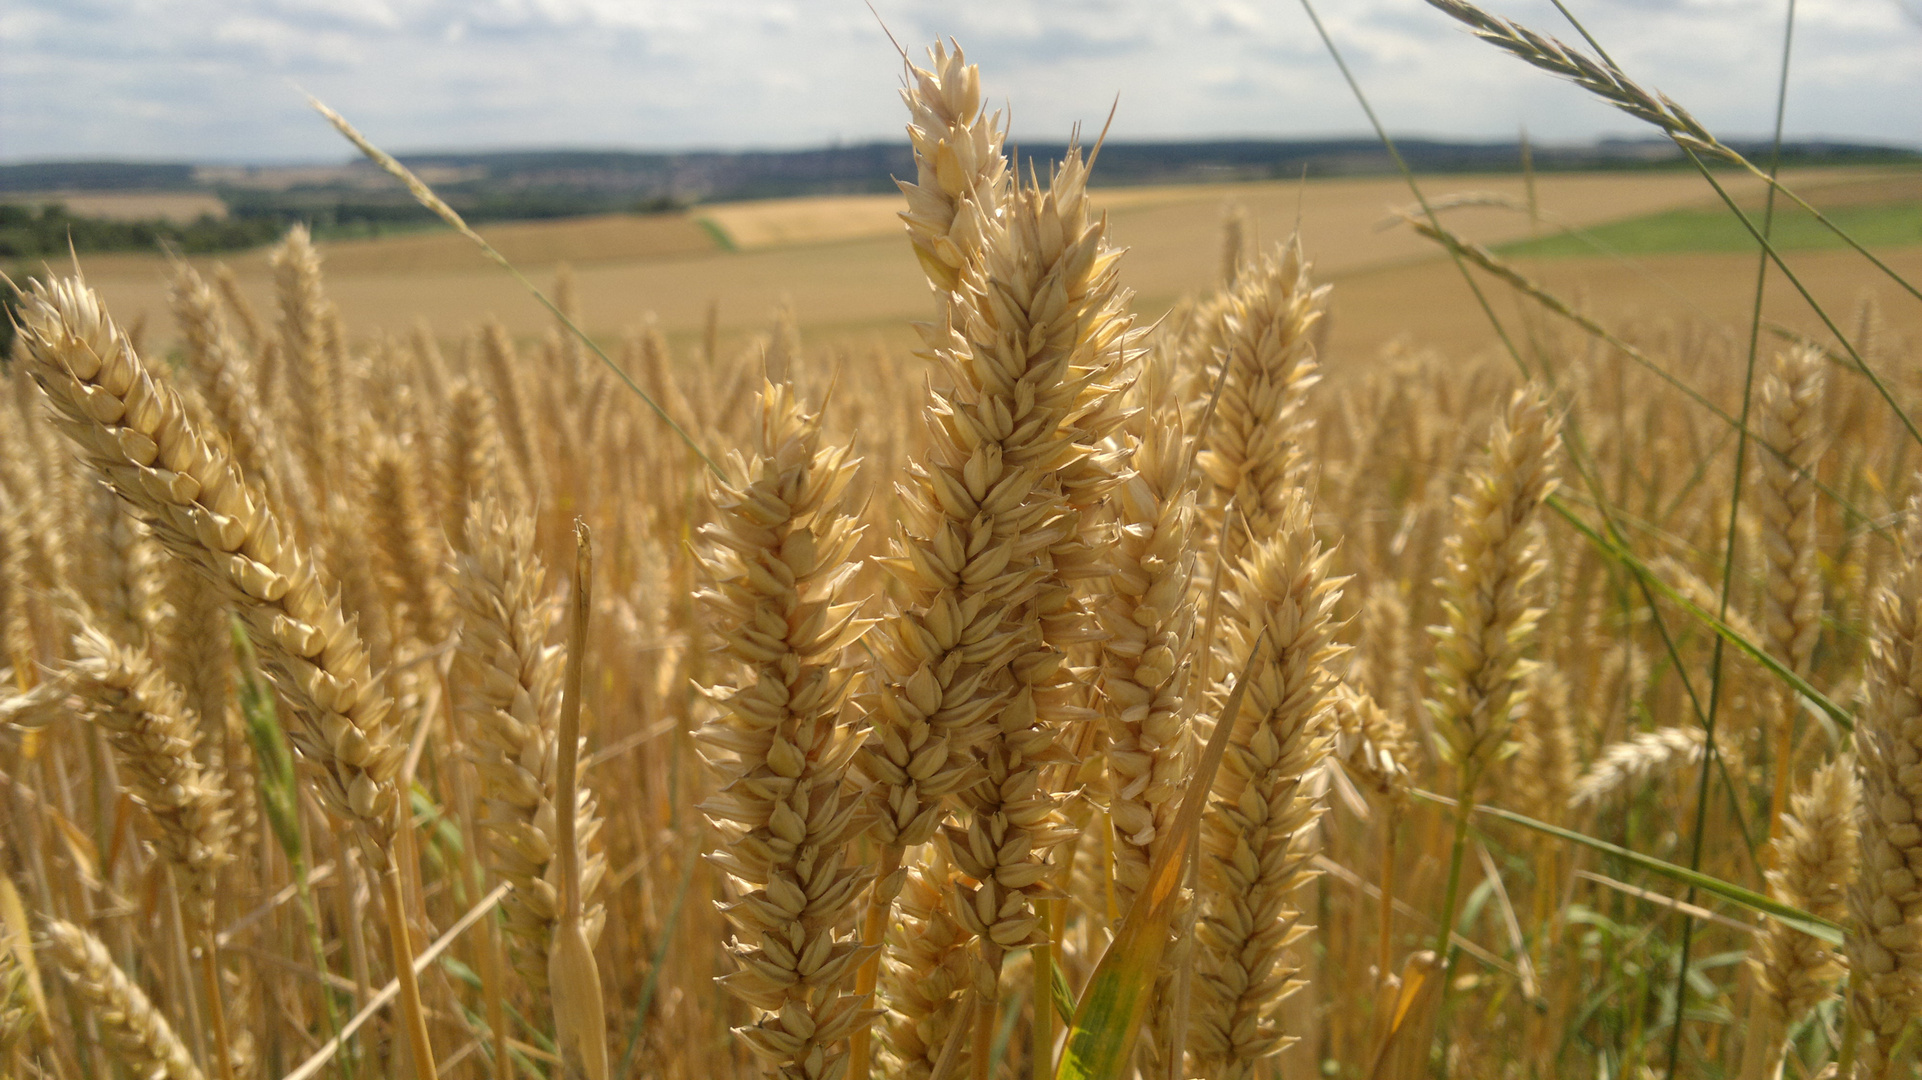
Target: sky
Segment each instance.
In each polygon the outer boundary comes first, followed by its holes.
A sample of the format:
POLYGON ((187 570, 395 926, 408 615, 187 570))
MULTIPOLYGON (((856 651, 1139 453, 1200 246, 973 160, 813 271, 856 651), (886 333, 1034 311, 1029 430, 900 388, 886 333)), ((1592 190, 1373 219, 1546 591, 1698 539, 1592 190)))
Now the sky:
MULTIPOLYGON (((377 142, 395 151, 567 148, 647 149, 789 147, 903 138, 899 56, 862 0, 0 0, 0 162, 97 159, 255 163, 345 160, 348 149, 303 103, 301 88, 339 108, 377 142)), ((1015 138, 1059 140, 1078 122, 1097 129, 1117 99, 1114 139, 1365 135, 1369 125, 1296 0, 872 0, 885 24, 917 60, 937 35, 955 37, 979 65, 988 97, 1011 110, 1015 138)), ((1475 39, 1420 0, 1318 0, 1324 21, 1386 125, 1395 134, 1509 140, 1522 128, 1544 143, 1649 134, 1638 123, 1475 39)), ((1786 0, 1568 0, 1572 9, 1637 82, 1668 93, 1723 137, 1765 135, 1771 126, 1786 0)), ((1922 144, 1922 0, 1799 0, 1786 122, 1790 136, 1922 144)), ((1579 39, 1546 0, 1491 0, 1490 9, 1552 36, 1579 39)))

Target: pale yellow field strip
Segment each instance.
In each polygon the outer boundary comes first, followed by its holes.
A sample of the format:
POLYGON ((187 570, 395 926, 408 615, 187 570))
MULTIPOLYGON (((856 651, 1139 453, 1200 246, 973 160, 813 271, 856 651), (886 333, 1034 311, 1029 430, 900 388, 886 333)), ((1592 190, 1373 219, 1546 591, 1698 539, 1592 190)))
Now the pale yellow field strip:
MULTIPOLYGON (((1390 206, 1413 202, 1400 178, 1384 177, 1249 182, 1213 185, 1165 185, 1095 189, 1096 204, 1111 212, 1169 209, 1185 220, 1198 204, 1241 203, 1253 209, 1284 211, 1291 221, 1295 208, 1319 217, 1333 210, 1352 209, 1375 215, 1390 206)), ((718 204, 693 211, 723 233, 738 250, 752 250, 795 243, 816 243, 899 235, 902 200, 897 194, 824 196, 718 204)), ((1538 179, 1538 195, 1544 205, 1559 206, 1562 215, 1583 224, 1648 212, 1691 200, 1712 198, 1693 173, 1545 174, 1538 179)), ((1428 192, 1473 190, 1499 193, 1518 202, 1526 194, 1522 178, 1513 174, 1481 175, 1424 177, 1428 192)), ((1799 183, 1818 183, 1827 173, 1813 170, 1789 177, 1799 183)), ((1735 185, 1743 191, 1759 190, 1761 185, 1745 181, 1735 185)))
POLYGON ((896 235, 903 227, 897 215, 904 207, 899 194, 830 196, 728 203, 698 208, 694 216, 708 221, 723 232, 738 250, 751 250, 788 244, 816 243, 896 235))
POLYGON ((225 204, 215 194, 199 192, 100 192, 45 191, 0 195, 0 202, 32 206, 61 202, 74 215, 120 220, 143 220, 162 218, 178 222, 189 222, 203 215, 226 217, 225 204))

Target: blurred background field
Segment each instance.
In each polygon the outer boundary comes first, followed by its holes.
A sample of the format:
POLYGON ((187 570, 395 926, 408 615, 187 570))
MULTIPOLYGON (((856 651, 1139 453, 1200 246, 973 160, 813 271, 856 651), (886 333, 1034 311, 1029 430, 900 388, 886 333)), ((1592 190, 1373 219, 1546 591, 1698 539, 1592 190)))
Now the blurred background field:
MULTIPOLYGON (((900 237, 898 196, 857 194, 718 203, 664 212, 496 223, 481 229, 511 261, 538 275, 571 265, 590 334, 610 340, 652 318, 677 345, 700 338, 713 306, 723 349, 770 326, 781 309, 790 309, 810 345, 850 351, 911 345, 910 322, 925 315, 925 288, 900 237)), ((1488 325, 1447 256, 1395 220, 1392 211, 1408 205, 1406 186, 1396 177, 1372 176, 1260 182, 1116 187, 1097 192, 1119 244, 1131 250, 1121 272, 1150 319, 1210 284, 1225 207, 1244 207, 1259 241, 1280 240, 1298 229, 1319 273, 1332 282, 1330 375, 1372 364, 1386 350, 1419 345, 1466 357, 1494 344, 1488 325)), ((1606 318, 1738 323, 1750 302, 1754 271, 1749 239, 1695 175, 1665 170, 1538 174, 1531 217, 1528 180, 1521 173, 1448 175, 1427 181, 1452 228, 1501 252, 1554 289, 1606 318)), ((350 325, 401 336, 423 319, 444 333, 498 316, 515 336, 535 336, 547 328, 545 312, 451 231, 417 228, 375 238, 338 240, 320 245, 336 300, 350 325)), ((1922 169, 1857 165, 1792 171, 1785 179, 1906 275, 1922 272, 1922 169)), ((1914 330, 1914 307, 1886 304, 1894 288, 1798 210, 1777 221, 1779 241, 1818 298, 1845 311, 1868 299, 1880 301, 1898 331, 1914 330)), ((84 255, 82 265, 116 312, 160 327, 166 304, 166 257, 113 251, 84 255)), ((115 193, 66 198, 74 211, 152 213, 205 195, 115 193)), ((270 276, 263 250, 192 257, 197 265, 226 261, 255 302, 269 303, 270 276)), ((1821 326, 1790 289, 1778 286, 1765 301, 1765 318, 1813 334, 1821 326)), ((1737 178, 1728 185, 1737 198, 1759 207, 1760 182, 1737 178)))

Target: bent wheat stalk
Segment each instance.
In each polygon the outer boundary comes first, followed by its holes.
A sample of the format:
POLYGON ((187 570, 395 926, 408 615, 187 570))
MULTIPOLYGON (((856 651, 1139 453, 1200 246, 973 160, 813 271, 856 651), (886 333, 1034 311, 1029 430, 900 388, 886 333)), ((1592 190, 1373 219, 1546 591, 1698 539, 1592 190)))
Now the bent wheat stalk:
POLYGON ((337 592, 294 541, 280 516, 219 446, 194 429, 176 393, 147 367, 106 313, 97 295, 79 279, 33 283, 19 310, 26 369, 44 392, 59 428, 81 448, 83 458, 131 507, 164 547, 215 583, 240 615, 269 675, 297 720, 289 734, 324 810, 355 825, 375 864, 388 866, 389 929, 416 1070, 421 1080, 433 1080, 433 1060, 412 968, 394 841, 405 811, 397 781, 405 749, 394 730, 394 703, 372 668, 365 645, 341 609, 337 592))

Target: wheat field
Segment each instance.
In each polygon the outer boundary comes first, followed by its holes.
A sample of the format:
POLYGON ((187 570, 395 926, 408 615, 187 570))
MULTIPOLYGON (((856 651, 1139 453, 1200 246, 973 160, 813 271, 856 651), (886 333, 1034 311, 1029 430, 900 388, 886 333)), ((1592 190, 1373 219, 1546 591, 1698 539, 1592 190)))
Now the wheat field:
MULTIPOLYGON (((170 269, 168 330, 133 331, 80 267, 25 282, 0 423, 0 1073, 25 1078, 911 1078, 1922 1077, 1922 485, 1922 353, 1901 258, 1835 274, 1880 290, 1813 331, 1653 311, 1618 318, 1419 218, 1483 289, 1510 349, 1462 353, 1403 343, 1341 371, 1325 265, 1351 258, 1233 212, 1210 211, 1207 288, 1145 301, 1079 151, 1041 178, 1008 167, 1003 123, 959 49, 937 45, 904 82, 918 171, 894 205, 897 281, 919 304, 907 347, 818 345, 795 306, 746 341, 645 323, 617 337, 577 332, 607 316, 568 269, 553 276, 549 325, 356 325, 304 228, 273 248, 263 290, 211 263, 170 269)), ((1732 155, 1676 107, 1524 35, 1530 61, 1595 83, 1704 153, 1732 155)), ((1514 29, 1445 0, 1490 38, 1514 29)))

